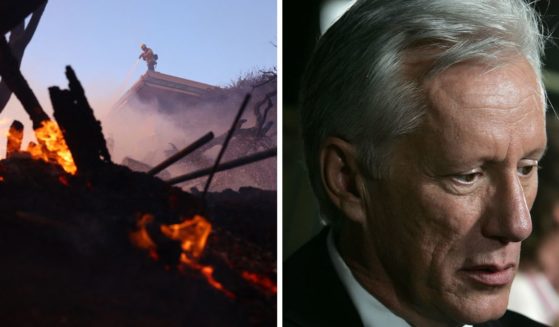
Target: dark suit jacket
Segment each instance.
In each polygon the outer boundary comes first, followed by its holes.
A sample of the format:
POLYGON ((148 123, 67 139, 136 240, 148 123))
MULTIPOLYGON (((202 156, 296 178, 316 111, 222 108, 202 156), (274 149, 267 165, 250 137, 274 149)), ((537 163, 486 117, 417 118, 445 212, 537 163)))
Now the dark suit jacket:
MULTIPOLYGON (((289 258, 284 264, 283 279, 283 294, 284 326, 324 327, 333 326, 363 326, 357 311, 343 285, 336 273, 329 257, 326 241, 329 228, 324 228, 320 233, 289 258)), ((507 326, 514 327, 545 326, 526 317, 511 311, 507 311, 504 316, 497 320, 475 326, 492 327, 507 326)))

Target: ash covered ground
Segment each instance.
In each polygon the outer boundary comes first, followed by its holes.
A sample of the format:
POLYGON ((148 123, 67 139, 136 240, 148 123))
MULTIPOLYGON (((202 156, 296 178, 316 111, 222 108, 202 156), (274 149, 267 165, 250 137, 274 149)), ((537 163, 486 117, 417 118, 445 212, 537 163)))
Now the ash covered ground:
POLYGON ((5 252, 0 279, 4 295, 0 299, 0 320, 5 325, 72 325, 95 326, 101 325, 168 326, 219 326, 274 325, 276 320, 276 292, 243 278, 243 272, 250 272, 276 282, 276 192, 249 188, 209 193, 205 202, 200 200, 200 194, 190 194, 143 173, 134 172, 123 166, 107 165, 88 177, 68 175, 57 166, 19 155, 0 161, 0 220, 3 227, 0 231, 0 245, 5 252), (169 243, 161 246, 158 260, 154 261, 146 252, 133 246, 129 239, 129 232, 135 228, 139 213, 152 213, 160 224, 176 223, 201 211, 214 228, 200 262, 214 267, 214 277, 236 296, 232 299, 214 288, 195 270, 175 269, 179 244, 169 243))

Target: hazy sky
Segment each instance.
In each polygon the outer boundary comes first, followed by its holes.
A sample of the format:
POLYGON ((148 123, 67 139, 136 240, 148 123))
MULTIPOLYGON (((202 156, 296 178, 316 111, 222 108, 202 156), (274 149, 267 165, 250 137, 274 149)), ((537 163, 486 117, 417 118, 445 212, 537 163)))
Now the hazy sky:
MULTIPOLYGON (((30 75, 37 76, 42 80, 56 78, 67 64, 74 66, 80 77, 86 80, 105 80, 111 84, 121 82, 138 57, 140 43, 147 43, 159 56, 158 71, 213 84, 226 84, 237 75, 250 69, 274 66, 276 61, 276 49, 272 44, 276 44, 276 2, 271 0, 164 0, 160 1, 146 0, 99 0, 95 1, 77 0, 50 0, 34 37, 24 58, 24 71, 30 75)), ((143 63, 136 71, 136 77, 146 69, 143 63)))
MULTIPOLYGON (((50 0, 34 35, 23 57, 22 71, 47 112, 52 114, 47 88, 53 85, 68 88, 63 68, 68 64, 74 68, 95 111, 101 116, 146 70, 145 62, 136 60, 140 53, 140 44, 145 43, 159 55, 157 71, 205 83, 221 86, 228 84, 244 73, 255 70, 276 66, 276 0, 159 0, 99 0, 95 1, 77 0, 50 0)), ((0 135, 5 135, 4 131, 14 118, 21 119, 28 129, 29 120, 13 96, 7 107, 0 115, 0 135)), ((0 142, 0 158, 4 156, 4 142, 0 142)))

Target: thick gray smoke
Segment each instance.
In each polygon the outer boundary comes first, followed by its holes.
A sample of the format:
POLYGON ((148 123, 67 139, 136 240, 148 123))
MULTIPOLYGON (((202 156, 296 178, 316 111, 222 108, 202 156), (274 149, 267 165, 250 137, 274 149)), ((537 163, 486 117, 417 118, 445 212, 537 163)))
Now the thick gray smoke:
MULTIPOLYGON (((276 146, 277 114, 276 78, 275 73, 249 73, 227 87, 217 88, 195 103, 187 103, 166 100, 164 105, 155 99, 146 101, 134 96, 129 97, 125 105, 115 106, 118 95, 101 96, 108 93, 105 86, 95 85, 84 85, 90 103, 96 116, 102 123, 103 130, 113 161, 120 164, 127 157, 141 162, 150 166, 154 166, 210 131, 214 133, 216 139, 203 148, 167 169, 167 174, 158 175, 163 179, 180 175, 211 166, 220 150, 224 134, 229 130, 246 93, 251 93, 252 97, 242 117, 242 124, 235 134, 221 162, 231 160, 276 146), (260 122, 256 109, 260 103, 260 122), (261 115, 269 107, 266 117, 261 115), (269 128, 264 132, 261 127, 269 128)), ((228 188, 235 189, 245 186, 249 186, 267 189, 276 189, 276 157, 252 164, 216 174, 210 190, 216 191, 228 188)), ((25 126, 24 149, 29 141, 35 141, 29 118, 15 97, 12 98, 0 117, 0 135, 7 135, 8 128, 14 119, 20 120, 25 126)), ((47 90, 38 87, 37 95, 46 112, 53 117, 47 90)), ((206 177, 179 185, 188 190, 193 187, 203 189, 206 177)), ((0 158, 4 157, 7 142, 3 141, 0 145, 0 158)))
MULTIPOLYGON (((247 92, 252 94, 251 100, 245 110, 240 128, 236 133, 225 153, 222 162, 234 159, 276 146, 276 127, 277 107, 275 93, 276 85, 275 74, 273 79, 259 86, 266 76, 250 76, 246 79, 241 79, 229 87, 216 89, 196 103, 169 102, 167 98, 165 106, 155 99, 146 101, 134 96, 129 97, 125 104, 113 108, 101 118, 104 132, 114 161, 120 163, 127 157, 140 161, 148 165, 153 166, 194 141, 209 131, 214 133, 216 139, 203 148, 170 167, 167 171, 170 175, 175 176, 201 169, 212 165, 220 149, 223 136, 230 128, 244 97, 247 92), (267 106, 269 109, 264 123, 269 129, 264 132, 262 114, 267 106), (261 115, 259 121, 256 109, 258 103, 261 115)), ((216 191, 228 188, 235 189, 245 186, 272 189, 276 189, 276 158, 270 158, 263 161, 216 174, 210 190, 216 191)), ((203 177, 180 185, 186 189, 195 188, 202 190, 207 178, 203 177)))

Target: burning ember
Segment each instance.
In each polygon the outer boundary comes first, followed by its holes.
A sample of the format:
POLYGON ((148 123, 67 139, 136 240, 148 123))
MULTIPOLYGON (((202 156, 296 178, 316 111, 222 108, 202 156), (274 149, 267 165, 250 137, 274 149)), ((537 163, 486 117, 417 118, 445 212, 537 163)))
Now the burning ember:
POLYGON ((72 155, 65 141, 60 128, 53 120, 47 120, 42 122, 41 126, 34 131, 39 145, 34 143, 30 143, 27 150, 34 159, 42 160, 46 162, 56 163, 62 167, 67 172, 73 175, 77 172, 77 168, 73 160, 72 155))
POLYGON ((179 224, 169 225, 161 225, 161 232, 170 239, 181 241, 183 254, 189 258, 195 260, 199 259, 206 245, 207 239, 211 231, 211 224, 200 215, 196 215, 192 220, 186 220, 179 224))
MULTIPOLYGON (((182 271, 188 268, 199 271, 205 278, 209 284, 231 298, 235 298, 235 294, 224 288, 222 284, 213 277, 214 268, 208 265, 199 264, 199 260, 202 255, 212 228, 211 224, 204 218, 200 215, 196 215, 191 219, 186 219, 182 223, 169 225, 161 225, 160 228, 161 233, 168 238, 180 242, 182 251, 180 255, 180 261, 177 268, 182 271)), ((137 221, 137 230, 130 233, 130 238, 133 244, 142 249, 148 250, 151 258, 155 260, 160 259, 157 250, 157 245, 153 240, 148 231, 147 226, 154 221, 154 216, 150 214, 142 214, 137 221)))
POLYGON ((134 245, 140 248, 152 251, 157 248, 156 244, 152 241, 145 227, 154 220, 154 216, 149 214, 145 214, 140 216, 137 222, 137 230, 130 233, 130 239, 134 245))
POLYGON ((264 276, 259 275, 255 273, 247 272, 249 271, 245 271, 242 273, 242 277, 246 280, 258 286, 271 294, 276 294, 277 292, 277 287, 275 282, 268 278, 264 276))
POLYGON ((23 124, 17 120, 12 123, 8 132, 7 138, 7 142, 6 157, 8 157, 20 151, 23 137, 23 124))

